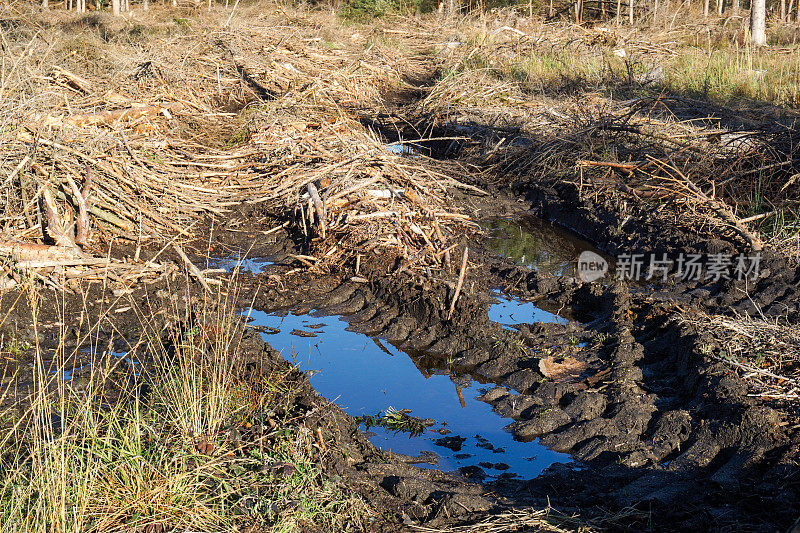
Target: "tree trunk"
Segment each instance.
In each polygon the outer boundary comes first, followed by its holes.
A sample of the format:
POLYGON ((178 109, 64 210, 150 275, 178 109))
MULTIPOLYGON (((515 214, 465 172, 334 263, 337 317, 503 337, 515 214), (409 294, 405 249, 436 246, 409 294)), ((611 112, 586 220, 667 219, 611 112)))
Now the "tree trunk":
POLYGON ((622 7, 621 6, 621 0, 617 0, 616 19, 616 24, 618 25, 620 24, 621 12, 622 7))
POLYGON ((450 20, 454 19, 457 13, 459 6, 459 0, 449 0, 448 5, 448 11, 447 16, 450 20))
POLYGON ((709 8, 710 0, 704 0, 703 9, 703 13, 705 18, 708 18, 709 14, 709 8))
POLYGON ((629 0, 629 23, 632 24, 634 23, 634 0, 629 0))
POLYGON ((765 0, 751 0, 750 27, 750 37, 752 44, 759 47, 766 45, 766 26, 765 22, 766 6, 765 0))
POLYGON ((717 0, 717 15, 720 16, 723 14, 724 8, 724 0, 717 0))
POLYGON ((732 5, 732 14, 734 15, 738 15, 740 11, 740 0, 733 0, 732 5))
POLYGON ((112 10, 113 16, 117 16, 116 17, 120 16, 121 12, 120 0, 112 0, 112 10))

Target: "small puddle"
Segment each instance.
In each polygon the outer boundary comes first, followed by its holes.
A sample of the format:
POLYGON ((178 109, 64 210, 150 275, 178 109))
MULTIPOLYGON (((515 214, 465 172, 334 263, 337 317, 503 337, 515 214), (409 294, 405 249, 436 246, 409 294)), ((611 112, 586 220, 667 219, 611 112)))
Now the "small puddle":
MULTIPOLYGON (((48 369, 48 374, 54 376, 60 380, 66 382, 72 381, 77 375, 81 376, 85 374, 87 369, 92 369, 93 362, 85 362, 83 365, 76 362, 65 362, 61 364, 62 368, 51 368, 57 363, 51 359, 42 361, 43 367, 48 369)), ((130 376, 137 379, 140 375, 141 363, 130 357, 127 352, 111 352, 110 355, 117 359, 121 359, 127 368, 130 376)), ((82 349, 78 352, 84 361, 92 357, 93 353, 91 349, 82 349)), ((35 363, 29 363, 28 366, 33 367, 35 363)))
POLYGON ((571 462, 569 455, 551 451, 535 442, 520 442, 502 428, 512 422, 493 412, 490 405, 475 398, 495 385, 491 383, 484 385, 467 376, 450 376, 446 368, 430 366, 430 360, 442 361, 437 358, 411 355, 386 342, 347 330, 347 323, 335 317, 315 318, 307 315, 273 314, 250 310, 251 324, 270 328, 262 336, 288 360, 312 375, 311 383, 319 393, 340 405, 352 416, 373 415, 391 408, 397 410, 410 409, 412 416, 433 419, 437 422, 420 436, 415 437, 378 427, 371 428, 371 442, 385 450, 413 456, 438 455, 437 465, 419 465, 451 472, 467 466, 480 466, 489 476, 516 475, 527 479, 534 477, 555 462, 571 462), (437 439, 450 447, 436 444, 437 439), (465 438, 463 443, 453 437, 465 438))
POLYGON ((86 369, 91 367, 91 363, 78 367, 74 367, 68 370, 65 369, 61 370, 50 370, 50 375, 55 375, 61 380, 67 382, 72 381, 75 372, 80 372, 86 369))
POLYGON ((500 324, 507 329, 515 329, 513 326, 523 323, 529 324, 538 323, 555 323, 565 325, 569 322, 567 318, 562 317, 557 314, 546 311, 538 307, 532 302, 525 302, 509 298, 499 293, 495 293, 495 297, 499 302, 491 305, 488 313, 489 319, 500 324))
POLYGON ((512 219, 497 218, 486 220, 481 223, 488 231, 487 246, 499 255, 513 260, 521 265, 553 275, 564 276, 575 276, 578 256, 585 251, 591 251, 605 258, 613 267, 613 260, 594 246, 565 229, 533 216, 523 216, 512 219))
POLYGON ((430 152, 430 150, 419 144, 407 142, 399 141, 397 142, 385 145, 386 149, 391 153, 410 158, 418 158, 420 154, 430 152))
POLYGON ((219 257, 211 258, 208 264, 211 268, 222 269, 228 272, 233 272, 238 269, 239 272, 248 273, 255 275, 260 274, 268 266, 275 263, 271 259, 262 257, 258 258, 244 258, 235 254, 234 256, 219 257))

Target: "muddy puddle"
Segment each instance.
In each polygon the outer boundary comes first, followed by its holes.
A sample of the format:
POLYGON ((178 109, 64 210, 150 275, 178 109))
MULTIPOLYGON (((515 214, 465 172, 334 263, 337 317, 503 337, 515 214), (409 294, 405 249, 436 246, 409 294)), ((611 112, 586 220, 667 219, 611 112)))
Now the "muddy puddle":
MULTIPOLYGON (((340 405, 352 416, 375 415, 382 411, 409 409, 414 416, 435 421, 421 436, 415 436, 379 427, 369 428, 372 443, 385 450, 428 459, 434 464, 420 464, 451 472, 466 467, 478 466, 489 476, 513 475, 525 478, 534 477, 555 462, 571 462, 568 455, 551 451, 536 442, 519 442, 503 429, 510 421, 493 412, 491 406, 475 398, 495 385, 480 382, 468 375, 452 375, 441 358, 427 356, 423 353, 408 353, 380 339, 349 331, 345 321, 335 317, 318 318, 311 316, 250 310, 251 325, 266 327, 264 338, 288 360, 311 375, 311 383, 319 393, 340 405)), ((492 305, 492 314, 511 323, 515 311, 529 320, 527 307, 508 300, 492 305)), ((546 321, 565 320, 542 310, 537 318, 546 321)))
MULTIPOLYGON (((82 385, 96 373, 101 373, 111 367, 122 375, 126 375, 130 379, 139 379, 142 369, 141 362, 127 352, 123 351, 111 351, 104 354, 94 353, 93 349, 80 349, 74 357, 68 357, 64 360, 42 359, 42 368, 46 374, 64 382, 71 382, 78 385, 82 385)), ((31 362, 26 365, 33 370, 35 363, 31 362)))
POLYGON ((234 254, 227 256, 215 257, 209 261, 209 268, 223 270, 229 272, 235 272, 238 268, 238 272, 254 275, 262 273, 266 268, 274 263, 274 259, 265 257, 249 258, 240 254, 234 254))
POLYGON ((490 306, 488 315, 489 319, 500 324, 507 329, 514 329, 515 324, 554 323, 565 325, 569 322, 568 318, 562 316, 554 312, 547 311, 539 307, 532 302, 525 302, 508 298, 496 293, 497 303, 490 306))
POLYGON ((614 262, 612 258, 566 229, 536 217, 529 216, 511 218, 499 218, 484 220, 481 224, 487 231, 486 245, 497 254, 512 260, 523 266, 558 276, 575 276, 577 260, 581 253, 588 251, 596 253, 608 261, 612 270, 614 262))
MULTIPOLYGON (((311 383, 320 394, 335 402, 354 417, 397 411, 410 411, 411 415, 433 423, 419 436, 380 427, 364 427, 373 443, 385 450, 420 458, 422 466, 450 472, 461 469, 473 475, 535 477, 555 462, 571 463, 570 455, 549 450, 536 440, 527 442, 518 441, 505 428, 513 421, 493 411, 491 405, 478 398, 496 386, 481 376, 456 374, 451 360, 422 352, 403 349, 380 338, 348 330, 348 317, 295 314, 288 310, 269 313, 249 308, 244 312, 266 341, 289 361, 311 376, 311 383)), ((577 257, 585 250, 601 252, 565 230, 531 216, 512 219, 494 219, 481 222, 487 230, 487 245, 491 251, 528 267, 555 275, 573 276, 577 257)), ((568 311, 542 301, 534 303, 516 300, 494 291, 496 302, 489 307, 488 318, 510 330, 522 324, 551 323, 566 325, 572 318, 568 311)), ((271 263, 267 258, 232 257, 216 258, 210 266, 257 274, 271 263)), ((409 153, 407 144, 392 145, 400 153, 409 153)))
POLYGON ((394 154, 413 158, 417 156, 422 148, 419 144, 412 143, 401 141, 385 145, 386 149, 390 152, 394 154))

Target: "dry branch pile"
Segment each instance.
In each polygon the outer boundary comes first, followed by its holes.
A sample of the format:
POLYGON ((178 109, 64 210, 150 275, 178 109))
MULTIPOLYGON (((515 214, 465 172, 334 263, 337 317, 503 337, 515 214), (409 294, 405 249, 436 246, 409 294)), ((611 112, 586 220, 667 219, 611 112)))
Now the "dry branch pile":
MULTIPOLYGON (((672 223, 683 228, 690 224, 712 235, 730 235, 757 252, 763 247, 761 232, 768 225, 772 245, 779 245, 799 263, 797 232, 788 231, 783 240, 775 229, 780 217, 790 220, 799 216, 800 172, 800 132, 792 122, 774 120, 768 115, 756 119, 708 102, 665 94, 620 100, 601 96, 584 88, 585 94, 575 98, 553 101, 547 98, 531 98, 523 83, 510 83, 503 71, 512 61, 512 57, 492 56, 493 68, 473 69, 465 63, 473 54, 465 49, 466 57, 456 61, 455 74, 441 81, 410 111, 415 125, 422 124, 440 133, 461 133, 482 141, 468 146, 467 161, 490 174, 510 181, 531 179, 578 185, 582 195, 591 198, 631 195, 654 205, 671 205, 662 214, 674 216, 672 223)), ((623 82, 619 92, 632 88, 623 82)))
POLYGON ((754 251, 760 251, 763 246, 757 223, 783 209, 795 210, 798 187, 796 173, 800 168, 799 133, 795 131, 776 133, 765 128, 740 131, 732 127, 723 127, 706 116, 703 123, 694 118, 675 119, 676 107, 692 103, 667 97, 654 97, 592 106, 588 101, 580 103, 561 119, 550 114, 551 119, 546 134, 541 127, 529 145, 484 156, 483 165, 496 165, 501 172, 519 175, 535 175, 574 183, 587 195, 626 193, 648 202, 672 206, 671 213, 678 214, 683 225, 690 221, 712 233, 736 236, 754 251), (750 216, 755 201, 771 212, 750 216))
POLYGON ((451 237, 470 225, 468 217, 448 209, 444 194, 448 187, 466 187, 451 177, 435 172, 412 160, 395 155, 349 120, 342 119, 327 123, 292 122, 280 128, 274 126, 253 135, 253 143, 271 154, 268 164, 274 167, 270 173, 275 184, 261 200, 274 206, 274 210, 293 209, 297 225, 311 239, 336 237, 323 242, 319 257, 304 257, 299 260, 308 264, 322 260, 346 260, 356 254, 365 254, 377 248, 391 249, 411 266, 438 267, 450 260, 449 252, 456 243, 451 237))
POLYGON ((3 214, 0 253, 13 261, 79 261, 105 254, 111 239, 167 243, 178 238, 194 238, 199 223, 243 202, 261 204, 276 216, 288 217, 315 244, 312 255, 297 257, 299 263, 323 268, 378 247, 388 247, 417 267, 439 266, 448 260, 455 236, 469 226, 467 219, 446 206, 443 192, 459 182, 387 151, 355 117, 355 111, 378 107, 384 95, 408 89, 402 77, 422 75, 421 60, 389 53, 379 46, 362 47, 363 36, 351 35, 348 49, 330 45, 312 19, 299 19, 285 26, 276 18, 241 16, 228 27, 216 20, 210 27, 185 28, 186 22, 154 25, 154 36, 133 47, 122 28, 117 39, 100 38, 91 27, 78 32, 51 27, 45 36, 21 28, 12 36, 4 79, 6 122, 0 166, 6 208, 3 214), (28 256, 2 251, 22 249, 33 244, 28 256), (77 41, 84 56, 74 53, 77 41))
POLYGON ((504 26, 467 31, 444 46, 447 76, 433 86, 425 98, 410 108, 406 119, 416 128, 442 135, 461 134, 482 141, 469 146, 468 162, 506 181, 533 179, 556 183, 575 183, 584 197, 595 199, 632 195, 659 209, 652 211, 670 225, 715 236, 726 235, 757 251, 764 241, 783 250, 795 263, 800 264, 800 178, 800 133, 794 113, 773 106, 744 102, 738 110, 707 99, 676 92, 653 64, 686 49, 686 31, 641 35, 633 28, 620 35, 604 27, 587 28, 562 24, 520 23, 511 16, 504 26))

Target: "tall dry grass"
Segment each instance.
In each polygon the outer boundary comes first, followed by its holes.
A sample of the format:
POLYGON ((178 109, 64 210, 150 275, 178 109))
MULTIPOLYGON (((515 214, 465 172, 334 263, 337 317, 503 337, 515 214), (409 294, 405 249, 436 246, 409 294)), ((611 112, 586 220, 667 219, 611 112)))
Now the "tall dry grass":
MULTIPOLYGON (((185 308, 175 305, 139 311, 140 341, 124 353, 113 354, 113 341, 104 346, 92 345, 89 352, 66 348, 67 331, 60 331, 57 350, 35 344, 29 351, 34 363, 20 372, 30 372, 34 389, 28 398, 14 398, 7 386, 0 426, 0 532, 38 532, 225 530, 246 525, 279 531, 294 531, 309 528, 333 531, 357 528, 368 512, 360 501, 321 474, 312 431, 281 424, 253 440, 241 442, 231 436, 244 424, 263 424, 268 412, 291 400, 291 390, 281 374, 244 378, 241 365, 243 324, 234 306, 237 291, 232 288, 204 298, 185 308), (91 360, 91 371, 80 378, 66 379, 61 370, 72 368, 80 356, 91 360), (174 317, 167 320, 155 320, 158 315, 174 317)), ((37 323, 42 289, 32 283, 24 289, 37 323)), ((97 329, 88 322, 77 337, 88 342, 97 329)), ((98 321, 110 318, 101 312, 98 321)))

